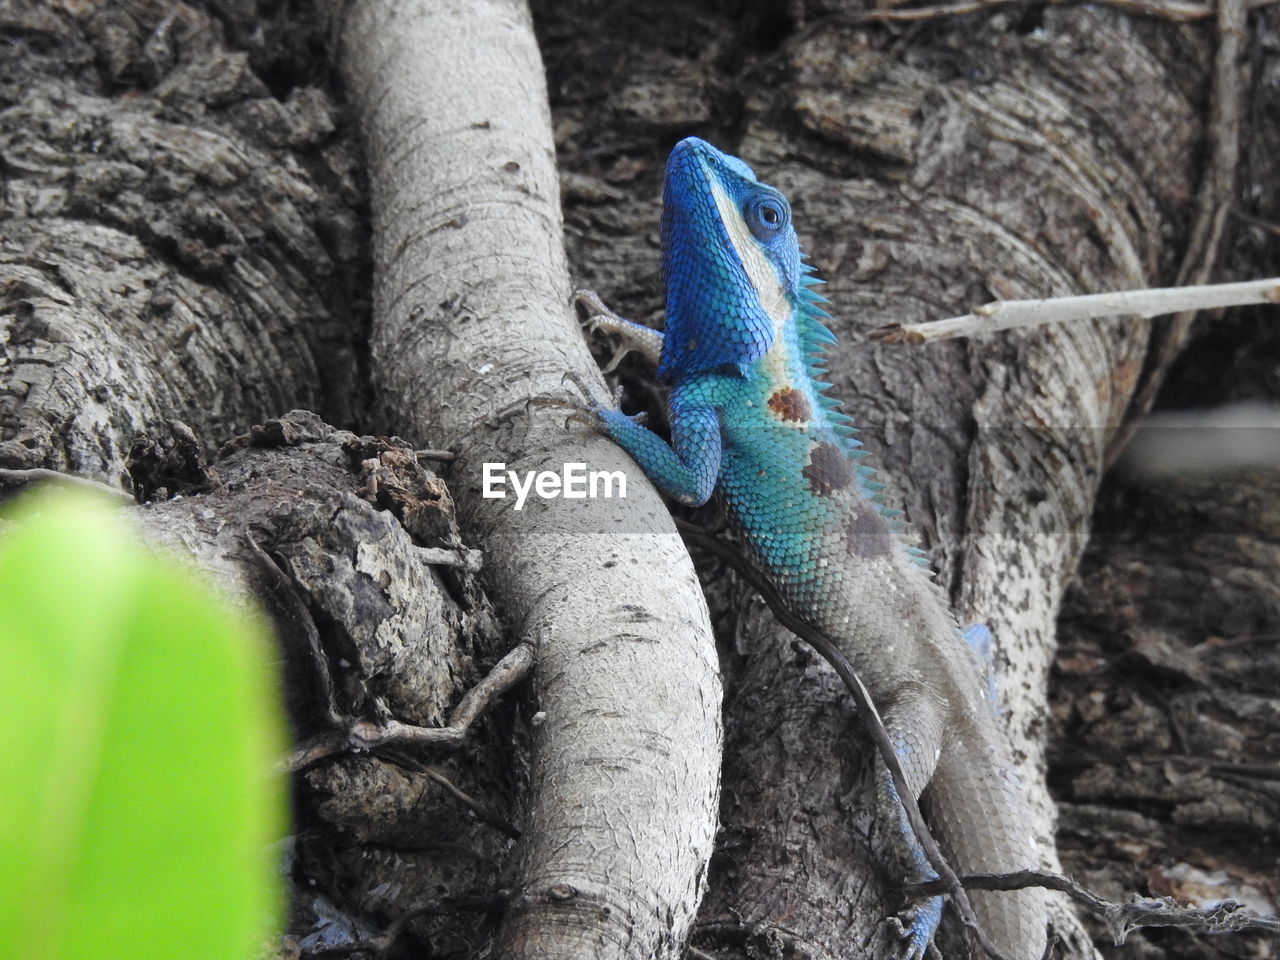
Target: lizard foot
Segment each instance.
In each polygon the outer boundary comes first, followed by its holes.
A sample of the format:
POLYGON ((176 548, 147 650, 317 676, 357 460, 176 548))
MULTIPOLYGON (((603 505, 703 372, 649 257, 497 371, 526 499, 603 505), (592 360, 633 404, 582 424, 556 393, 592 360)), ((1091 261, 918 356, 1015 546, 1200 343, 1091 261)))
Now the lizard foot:
POLYGON ((596 291, 584 288, 573 291, 571 301, 575 308, 581 309, 584 317, 582 324, 589 332, 593 332, 604 323, 622 324, 626 321, 607 307, 596 291))
POLYGON ((903 951, 899 956, 899 960, 924 960, 940 920, 943 906, 943 897, 935 896, 911 904, 897 915, 886 918, 885 922, 896 932, 903 942, 903 951))
MULTIPOLYGON (((611 405, 605 405, 596 400, 589 386, 579 375, 570 371, 562 375, 562 383, 567 382, 572 384, 582 396, 583 401, 574 401, 573 406, 577 410, 595 418, 593 424, 601 423, 611 415, 618 414, 624 392, 621 385, 615 385, 611 392, 611 405)), ((640 412, 629 418, 642 425, 647 422, 647 414, 640 412)))
POLYGON ((612 373, 629 353, 635 352, 643 356, 653 365, 659 362, 664 336, 659 332, 621 317, 606 306, 594 290, 581 289, 574 292, 572 299, 574 306, 582 311, 584 318, 581 325, 590 333, 603 332, 616 336, 620 342, 611 358, 602 370, 603 375, 612 373))
MULTIPOLYGON (((596 432, 607 433, 607 418, 609 414, 621 415, 596 399, 586 381, 573 372, 566 372, 562 378, 562 383, 569 383, 577 390, 576 394, 566 390, 564 394, 539 394, 518 401, 491 416, 488 421, 489 426, 496 427, 528 415, 531 407, 554 407, 569 410, 564 426, 567 430, 569 422, 577 422, 596 432)), ((621 388, 614 390, 614 407, 618 406, 621 394, 621 388)), ((644 422, 645 417, 643 413, 631 418, 640 423, 644 422)))
MULTIPOLYGON (((588 334, 594 334, 598 331, 617 329, 629 323, 606 306, 596 291, 583 288, 574 291, 571 300, 575 308, 581 311, 583 318, 580 324, 588 334)), ((633 349, 623 342, 615 350, 611 358, 601 370, 602 375, 607 375, 615 371, 622 361, 633 349)))
POLYGON ((528 416, 532 407, 552 407, 566 409, 568 413, 564 424, 567 430, 569 422, 578 422, 595 431, 602 431, 602 423, 597 406, 573 396, 535 395, 516 402, 489 417, 487 422, 490 427, 498 427, 511 422, 522 416, 528 416))

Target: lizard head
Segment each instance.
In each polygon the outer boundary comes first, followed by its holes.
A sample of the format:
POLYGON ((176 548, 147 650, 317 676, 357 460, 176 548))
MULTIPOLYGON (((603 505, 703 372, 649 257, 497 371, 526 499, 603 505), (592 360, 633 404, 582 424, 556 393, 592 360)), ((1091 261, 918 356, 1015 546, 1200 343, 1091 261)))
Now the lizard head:
POLYGON ((659 373, 666 378, 716 370, 734 370, 745 375, 747 366, 768 352, 801 293, 804 271, 788 202, 779 190, 759 182, 747 164, 692 136, 677 143, 667 162, 662 217, 663 273, 666 290, 665 340, 659 373))

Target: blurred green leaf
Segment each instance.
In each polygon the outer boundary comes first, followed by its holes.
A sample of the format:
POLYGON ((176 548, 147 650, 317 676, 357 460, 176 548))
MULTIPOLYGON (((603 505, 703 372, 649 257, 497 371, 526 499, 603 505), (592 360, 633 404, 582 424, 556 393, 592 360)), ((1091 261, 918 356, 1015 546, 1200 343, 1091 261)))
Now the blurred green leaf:
POLYGON ((180 565, 160 560, 138 544, 117 512, 83 494, 38 491, 0 519, 0 959, 57 960, 251 957, 278 928, 280 885, 272 847, 285 827, 284 790, 272 767, 284 744, 275 678, 262 626, 213 594, 180 565))

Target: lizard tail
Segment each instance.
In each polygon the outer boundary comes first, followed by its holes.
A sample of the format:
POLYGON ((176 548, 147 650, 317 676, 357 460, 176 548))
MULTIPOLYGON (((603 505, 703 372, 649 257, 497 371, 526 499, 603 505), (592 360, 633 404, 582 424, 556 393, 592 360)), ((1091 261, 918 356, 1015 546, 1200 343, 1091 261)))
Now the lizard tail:
MULTIPOLYGON (((931 825, 952 867, 961 875, 972 873, 1004 873, 1039 867, 1036 845, 1020 796, 1021 786, 1005 757, 994 757, 976 744, 958 743, 944 751, 927 795, 931 825)), ((1036 887, 1013 891, 970 891, 970 898, 977 918, 994 945, 1010 960, 1040 960, 1045 950, 1048 912, 1044 891, 1036 887)))

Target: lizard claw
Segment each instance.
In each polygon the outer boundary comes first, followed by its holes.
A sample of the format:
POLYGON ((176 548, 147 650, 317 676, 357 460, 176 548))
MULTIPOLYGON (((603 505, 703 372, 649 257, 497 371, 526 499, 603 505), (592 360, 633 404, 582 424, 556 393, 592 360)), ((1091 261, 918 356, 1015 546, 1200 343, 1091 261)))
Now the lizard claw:
MULTIPOLYGON (((612 406, 616 409, 620 408, 625 391, 620 383, 613 385, 611 392, 612 406)), ((635 415, 638 417, 645 417, 644 413, 635 415)))
POLYGON ((571 383, 578 395, 566 390, 564 394, 539 394, 519 400, 488 418, 489 427, 497 427, 510 422, 520 416, 528 416, 532 407, 556 407, 570 410, 565 422, 565 430, 570 422, 577 421, 598 432, 603 428, 600 413, 602 406, 594 397, 588 384, 575 373, 564 373, 562 383, 571 383))
POLYGON ((634 351, 626 345, 622 345, 617 348, 610 359, 601 370, 602 375, 608 375, 614 373, 625 357, 634 351))
POLYGON ((607 374, 613 372, 627 355, 634 352, 639 354, 655 365, 659 362, 664 336, 657 331, 625 319, 608 308, 594 291, 583 289, 575 291, 573 298, 574 306, 583 310, 584 318, 581 322, 584 329, 590 333, 603 332, 618 338, 620 342, 611 358, 601 372, 607 374))
POLYGON ((580 375, 573 371, 567 371, 562 375, 561 384, 570 384, 577 391, 585 404, 592 406, 598 405, 591 387, 580 375))
POLYGON ((895 915, 885 918, 884 923, 891 928, 891 938, 895 938, 902 942, 901 953, 893 951, 894 960, 924 960, 927 950, 927 944, 921 945, 909 924, 904 924, 903 919, 895 915))
POLYGON ((583 309, 584 317, 581 324, 590 332, 594 332, 603 321, 622 322, 622 318, 609 309, 595 291, 583 288, 574 291, 571 301, 575 307, 583 309))
POLYGON ((942 897, 930 897, 924 900, 911 904, 897 915, 886 918, 884 922, 891 927, 902 941, 903 952, 899 955, 898 960, 922 960, 926 957, 941 916, 942 904, 942 897))
MULTIPOLYGON (((566 421, 566 430, 569 422, 575 421, 581 423, 598 432, 606 432, 604 419, 602 413, 605 409, 619 410, 624 392, 620 384, 612 389, 612 406, 606 406, 595 399, 589 386, 580 376, 573 372, 565 372, 562 376, 562 383, 571 383, 584 399, 561 400, 560 405, 569 407, 572 411, 566 421)), ((647 414, 641 411, 630 418, 641 425, 647 423, 647 414)))
MULTIPOLYGON (((575 291, 572 297, 572 304, 583 312, 582 327, 590 335, 602 330, 616 329, 627 322, 607 307, 595 290, 580 289, 575 291)), ((618 368, 627 355, 633 352, 633 348, 624 342, 616 348, 610 359, 601 369, 602 376, 611 374, 618 368)))
POLYGON ((486 418, 485 423, 491 428, 497 428, 513 421, 520 416, 528 416, 530 407, 534 404, 534 398, 526 398, 526 399, 514 402, 505 408, 490 415, 486 418))

